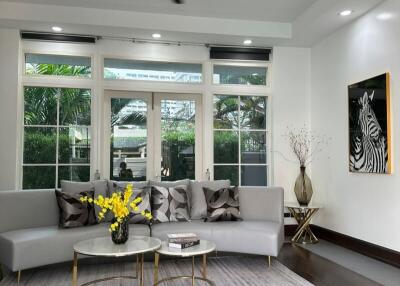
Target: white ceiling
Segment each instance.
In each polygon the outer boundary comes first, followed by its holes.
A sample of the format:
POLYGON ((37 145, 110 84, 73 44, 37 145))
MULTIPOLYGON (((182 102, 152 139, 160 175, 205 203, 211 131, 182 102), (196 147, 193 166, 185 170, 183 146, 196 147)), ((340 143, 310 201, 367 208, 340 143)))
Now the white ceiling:
POLYGON ((292 22, 317 0, 185 0, 185 4, 181 5, 174 4, 171 0, 11 0, 8 2, 20 2, 55 5, 118 10, 177 15, 238 19, 264 21, 292 22))
POLYGON ((0 0, 0 27, 50 32, 52 26, 57 25, 63 27, 66 33, 88 34, 104 36, 117 36, 150 39, 153 32, 161 32, 163 40, 189 42, 232 45, 242 45, 243 39, 252 38, 254 46, 311 46, 338 29, 359 17, 384 0, 186 0, 186 4, 182 5, 173 4, 170 0, 9 0, 5 1, 0 0), (340 17, 337 13, 345 9, 355 10, 350 17, 340 17))

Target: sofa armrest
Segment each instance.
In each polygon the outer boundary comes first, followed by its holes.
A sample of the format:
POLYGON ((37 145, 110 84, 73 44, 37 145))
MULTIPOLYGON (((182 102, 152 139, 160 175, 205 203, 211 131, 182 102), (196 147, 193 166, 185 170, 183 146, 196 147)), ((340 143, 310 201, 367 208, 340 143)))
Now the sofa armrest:
POLYGON ((278 222, 283 224, 284 216, 284 192, 283 188, 277 187, 240 187, 239 195, 241 216, 242 216, 244 220, 265 220, 278 222))

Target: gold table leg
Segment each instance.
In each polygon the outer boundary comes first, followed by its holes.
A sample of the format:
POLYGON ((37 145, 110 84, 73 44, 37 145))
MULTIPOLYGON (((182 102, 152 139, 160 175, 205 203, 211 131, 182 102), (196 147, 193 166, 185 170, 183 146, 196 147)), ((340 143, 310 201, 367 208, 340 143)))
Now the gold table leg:
POLYGON ((311 229, 309 225, 313 216, 317 213, 318 209, 307 209, 303 211, 302 209, 288 207, 288 208, 290 212, 297 222, 298 226, 294 235, 291 241, 295 243, 304 243, 302 244, 314 243, 318 242, 318 239, 314 234, 311 229), (308 240, 306 239, 307 235, 308 233, 309 238, 308 240))
POLYGON ((207 279, 207 254, 203 254, 203 258, 202 273, 202 277, 205 279, 207 279))
POLYGON ((73 268, 72 271, 72 286, 77 286, 77 274, 78 268, 77 270, 78 265, 77 267, 78 259, 78 253, 76 252, 74 252, 73 268))
POLYGON ((158 282, 158 276, 159 260, 159 253, 155 252, 155 256, 154 269, 154 284, 157 284, 158 282))
POLYGON ((142 252, 141 256, 140 269, 141 267, 140 274, 140 285, 143 286, 144 286, 144 255, 142 252))

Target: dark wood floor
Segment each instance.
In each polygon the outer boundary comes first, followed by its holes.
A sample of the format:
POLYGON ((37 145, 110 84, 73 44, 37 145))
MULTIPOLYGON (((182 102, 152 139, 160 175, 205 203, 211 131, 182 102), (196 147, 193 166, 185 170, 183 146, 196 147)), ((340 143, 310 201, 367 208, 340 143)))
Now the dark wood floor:
POLYGON ((319 286, 377 286, 381 284, 375 282, 335 263, 327 259, 313 253, 301 247, 289 243, 285 243, 277 259, 288 268, 312 283, 319 286))

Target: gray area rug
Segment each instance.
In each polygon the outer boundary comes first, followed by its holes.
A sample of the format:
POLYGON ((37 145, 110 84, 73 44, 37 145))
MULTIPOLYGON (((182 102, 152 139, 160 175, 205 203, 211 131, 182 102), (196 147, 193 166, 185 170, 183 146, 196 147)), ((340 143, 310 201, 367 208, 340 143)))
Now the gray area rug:
MULTIPOLYGON (((232 257, 227 257, 209 258, 208 263, 208 278, 214 281, 217 286, 223 285, 236 286, 264 286, 268 285, 285 286, 306 286, 313 285, 274 259, 270 268, 267 265, 266 259, 262 257, 243 257, 236 256, 232 257)), ((71 264, 62 264, 22 271, 22 275, 20 285, 39 286, 71 286, 71 264)), ((108 263, 84 263, 78 264, 78 281, 79 285, 89 281, 109 276, 122 275, 134 275, 135 264, 130 262, 108 263)), ((177 260, 160 260, 159 280, 168 276, 186 275, 190 275, 191 269, 191 259, 179 259, 177 260)), ((153 285, 153 263, 145 262, 145 286, 153 285)), ((136 281, 128 280, 121 281, 106 282, 95 284, 99 286, 131 286, 138 285, 136 281)), ((0 283, 1 286, 17 285, 15 274, 8 274, 0 283)), ((173 286, 186 286, 191 285, 190 281, 176 280, 162 285, 173 286)), ((201 263, 199 259, 196 262, 196 273, 200 274, 201 263)), ((201 286, 208 284, 197 280, 196 285, 201 286)))

